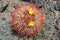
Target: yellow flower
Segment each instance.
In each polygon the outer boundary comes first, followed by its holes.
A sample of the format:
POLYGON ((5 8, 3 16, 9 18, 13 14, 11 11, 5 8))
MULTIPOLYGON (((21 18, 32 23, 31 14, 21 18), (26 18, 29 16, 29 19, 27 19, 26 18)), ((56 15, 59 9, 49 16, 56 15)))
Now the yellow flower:
POLYGON ((28 12, 29 10, 29 14, 32 14, 30 15, 34 14, 34 10, 31 8, 29 8, 28 12))
POLYGON ((30 21, 28 25, 29 26, 34 26, 34 24, 35 26, 34 21, 30 21))
POLYGON ((23 14, 21 14, 21 17, 24 18, 26 16, 23 14))

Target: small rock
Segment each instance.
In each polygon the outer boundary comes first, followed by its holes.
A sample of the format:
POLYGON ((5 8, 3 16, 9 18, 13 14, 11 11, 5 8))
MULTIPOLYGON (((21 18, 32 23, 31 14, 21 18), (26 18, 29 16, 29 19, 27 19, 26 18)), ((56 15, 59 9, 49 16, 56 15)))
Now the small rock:
POLYGON ((2 20, 7 20, 4 18, 2 18, 2 20))
POLYGON ((60 11, 60 4, 58 4, 54 7, 56 11, 60 11))
POLYGON ((4 12, 8 6, 7 4, 5 7, 0 8, 0 12, 4 12))

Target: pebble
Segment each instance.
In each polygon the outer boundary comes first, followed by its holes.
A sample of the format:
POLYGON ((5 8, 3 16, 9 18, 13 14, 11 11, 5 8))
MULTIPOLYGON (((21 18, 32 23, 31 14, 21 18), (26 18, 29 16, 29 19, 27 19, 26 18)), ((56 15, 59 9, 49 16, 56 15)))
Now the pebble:
POLYGON ((5 7, 0 8, 0 11, 1 13, 5 11, 8 6, 8 5, 3 6, 5 7))
POLYGON ((60 11, 60 3, 58 4, 54 7, 56 11, 60 11))

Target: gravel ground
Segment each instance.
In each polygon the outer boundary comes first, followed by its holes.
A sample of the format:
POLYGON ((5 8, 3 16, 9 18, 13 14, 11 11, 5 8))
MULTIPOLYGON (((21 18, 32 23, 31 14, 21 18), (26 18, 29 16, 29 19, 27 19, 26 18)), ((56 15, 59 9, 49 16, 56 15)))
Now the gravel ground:
POLYGON ((0 0, 0 40, 60 40, 60 0, 28 0, 30 1, 26 0, 21 0, 23 1, 19 0, 0 0), (24 3, 26 2, 30 2, 31 3, 32 2, 36 4, 43 12, 45 15, 45 21, 43 29, 39 32, 37 32, 39 33, 31 37, 21 36, 19 34, 18 35, 16 31, 12 29, 12 26, 10 20, 11 22, 11 15, 16 6, 21 4, 24 3))

